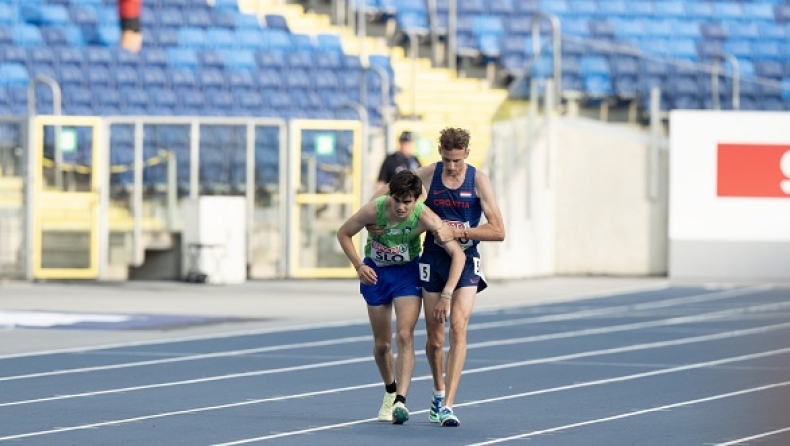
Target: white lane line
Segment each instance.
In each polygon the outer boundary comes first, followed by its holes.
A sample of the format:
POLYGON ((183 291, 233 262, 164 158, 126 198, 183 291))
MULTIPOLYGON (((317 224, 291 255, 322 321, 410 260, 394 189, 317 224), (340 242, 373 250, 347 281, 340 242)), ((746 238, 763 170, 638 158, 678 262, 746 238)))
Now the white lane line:
MULTIPOLYGON (((88 397, 195 384, 233 379, 244 378, 352 364, 373 361, 371 356, 354 358, 248 372, 230 374, 153 384, 47 397, 28 400, 22 400, 0 403, 0 408, 5 407, 65 400, 84 397, 88 397)), ((567 338, 640 329, 659 326, 679 324, 725 317, 764 309, 769 310, 781 306, 790 306, 790 302, 775 304, 769 304, 737 309, 726 310, 694 316, 630 324, 619 326, 588 329, 567 332, 469 344, 466 349, 475 349, 567 338)), ((658 347, 727 338, 790 328, 790 322, 780 324, 699 336, 678 340, 641 344, 637 344, 637 349, 654 345, 658 347)), ((587 352, 547 358, 535 359, 515 364, 525 365, 588 357, 587 352)), ((591 356, 629 351, 634 347, 631 346, 594 351, 591 356)), ((479 370, 487 371, 496 369, 488 367, 479 370)), ((467 372, 472 374, 474 369, 467 372)))
MULTIPOLYGON (((668 299, 649 303, 621 306, 534 317, 522 318, 511 320, 486 323, 474 323, 469 326, 469 331, 484 329, 499 328, 530 323, 543 323, 585 318, 585 317, 624 313, 649 309, 715 300, 727 299, 766 290, 765 286, 746 289, 730 290, 719 292, 668 299)), ((370 335, 362 336, 273 346, 250 349, 227 351, 152 360, 138 361, 125 363, 41 372, 14 376, 0 377, 0 382, 61 375, 76 373, 85 373, 106 370, 115 370, 133 367, 147 366, 216 358, 269 352, 274 351, 307 348, 322 346, 342 345, 352 342, 362 342, 370 340, 370 335)), ((425 334, 425 330, 416 330, 414 334, 420 336, 425 334)), ((583 330, 582 335, 591 333, 583 330)), ((634 326, 630 323, 627 327, 634 326)), ((637 324, 637 328, 643 327, 637 324)))
MULTIPOLYGON (((485 404, 539 395, 627 381, 649 377, 703 368, 734 362, 743 361, 777 355, 790 353, 790 348, 775 350, 727 358, 648 372, 573 384, 564 386, 543 389, 499 397, 456 404, 455 407, 460 407, 485 404)), ((313 432, 330 430, 355 424, 362 424, 376 419, 366 419, 331 425, 319 426, 307 429, 285 432, 213 445, 214 446, 227 446, 244 444, 311 433, 313 432)), ((427 410, 412 412, 418 414, 427 410)), ((790 384, 789 380, 786 384, 790 384)))
POLYGON ((730 446, 744 443, 750 441, 759 439, 771 436, 790 431, 790 426, 785 428, 776 430, 759 434, 730 441, 722 443, 719 443, 715 446, 730 446))
POLYGON ((0 382, 60 375, 122 369, 136 367, 191 361, 225 357, 241 356, 246 355, 272 352, 277 351, 337 345, 341 345, 354 342, 370 341, 371 335, 340 338, 309 342, 279 345, 257 348, 217 352, 204 354, 164 358, 164 359, 149 360, 99 366, 57 370, 53 371, 32 373, 28 374, 0 377, 0 382))
MULTIPOLYGON (((90 346, 46 350, 42 351, 0 355, 0 360, 26 357, 91 351, 115 348, 119 348, 154 345, 213 339, 218 339, 295 331, 300 331, 325 328, 336 328, 364 324, 368 322, 365 318, 356 320, 322 323, 311 323, 300 325, 267 328, 263 329, 230 332, 158 339, 115 343, 90 346)), ((630 294, 654 291, 667 288, 666 286, 649 285, 644 287, 632 287, 600 293, 571 295, 565 297, 569 298, 590 299, 613 297, 630 294)), ((691 296, 686 299, 700 299, 706 296, 725 294, 722 298, 726 298, 757 293, 771 289, 772 285, 759 286, 722 291, 717 291, 691 296)), ((492 313, 516 306, 517 305, 506 305, 506 306, 486 308, 482 313, 492 313)), ((681 297, 668 300, 685 299, 681 297)), ((698 300, 689 300, 690 304, 698 300)), ((623 308, 628 308, 633 306, 624 306, 623 308)), ((544 303, 543 306, 551 303, 544 303)))
POLYGON ((790 381, 785 381, 761 386, 744 389, 676 403, 635 411, 620 414, 603 418, 589 420, 565 425, 547 429, 534 431, 523 434, 494 439, 487 441, 471 444, 468 446, 482 446, 529 438, 550 433, 554 433, 570 429, 613 421, 632 417, 662 411, 714 401, 783 387, 790 386, 790 381))
MULTIPOLYGON (((124 424, 140 421, 258 404, 274 401, 280 401, 319 395, 324 395, 380 386, 380 382, 356 386, 350 386, 294 395, 289 395, 204 407, 94 423, 53 429, 0 437, 0 441, 31 437, 124 424)), ((748 335, 778 329, 777 327, 761 327, 698 337, 644 344, 640 344, 614 349, 608 349, 546 358, 542 358, 463 371, 465 375, 545 363, 549 363, 582 357, 588 357, 630 351, 644 350, 674 345, 679 345, 748 335)), ((459 404, 456 407, 486 403, 573 389, 670 373, 771 356, 790 352, 790 348, 775 350, 738 356, 629 375, 569 385, 459 404)), ((291 433, 282 433, 273 438, 329 429, 367 422, 374 419, 361 420, 291 433)), ((429 374, 411 379, 418 381, 433 379, 429 374)), ((780 324, 783 328, 790 328, 790 323, 780 324)))

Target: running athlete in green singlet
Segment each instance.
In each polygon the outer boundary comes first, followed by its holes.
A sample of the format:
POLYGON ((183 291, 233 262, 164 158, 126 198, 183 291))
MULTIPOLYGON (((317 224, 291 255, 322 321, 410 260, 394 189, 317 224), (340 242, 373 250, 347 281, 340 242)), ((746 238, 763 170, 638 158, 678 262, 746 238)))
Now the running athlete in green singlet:
MULTIPOLYGON (((414 367, 414 345, 413 332, 422 307, 420 280, 418 268, 421 249, 420 235, 427 231, 438 231, 444 224, 437 215, 422 203, 417 203, 423 188, 421 179, 410 171, 401 171, 395 175, 389 184, 389 194, 366 204, 343 224, 338 231, 337 237, 344 252, 356 270, 360 281, 360 291, 367 304, 368 314, 374 339, 374 357, 385 385, 385 397, 378 416, 379 421, 391 421, 399 424, 408 420, 409 416, 405 403, 414 367), (369 224, 379 225, 384 229, 376 236, 371 235, 365 249, 365 258, 361 260, 351 238, 369 224), (396 317, 398 353, 395 370, 391 346, 392 332, 392 311, 394 307, 396 317)), ((458 283, 466 257, 456 240, 451 240, 442 245, 452 258, 446 288, 447 293, 452 293, 458 283)))

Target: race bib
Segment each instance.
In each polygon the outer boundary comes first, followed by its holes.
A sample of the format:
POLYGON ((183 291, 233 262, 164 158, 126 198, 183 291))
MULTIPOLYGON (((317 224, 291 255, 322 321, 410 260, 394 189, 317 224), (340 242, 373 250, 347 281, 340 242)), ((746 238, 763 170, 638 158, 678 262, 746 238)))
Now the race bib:
POLYGON ((375 264, 380 267, 387 266, 398 265, 407 263, 411 260, 408 245, 406 244, 400 244, 393 247, 388 247, 376 241, 372 241, 370 255, 375 264))
MULTIPOLYGON (((445 223, 452 229, 469 229, 470 227, 469 222, 449 221, 445 220, 445 223)), ((473 241, 465 238, 458 238, 457 240, 463 251, 473 246, 473 241)), ((441 245, 438 240, 434 239, 435 243, 441 245)))

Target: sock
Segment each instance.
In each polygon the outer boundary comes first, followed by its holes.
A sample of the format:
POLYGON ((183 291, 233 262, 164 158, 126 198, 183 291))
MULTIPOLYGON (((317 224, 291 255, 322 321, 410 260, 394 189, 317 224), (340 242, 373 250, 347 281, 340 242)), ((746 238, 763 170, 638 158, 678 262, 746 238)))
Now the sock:
POLYGON ((399 395, 396 395, 394 403, 402 402, 405 406, 406 399, 403 395, 397 394, 399 395))
POLYGON ((443 390, 440 391, 434 390, 433 391, 434 396, 444 398, 445 394, 445 391, 443 390))
POLYGON ((394 381, 390 384, 385 385, 385 389, 387 393, 395 393, 397 389, 396 382, 394 381))

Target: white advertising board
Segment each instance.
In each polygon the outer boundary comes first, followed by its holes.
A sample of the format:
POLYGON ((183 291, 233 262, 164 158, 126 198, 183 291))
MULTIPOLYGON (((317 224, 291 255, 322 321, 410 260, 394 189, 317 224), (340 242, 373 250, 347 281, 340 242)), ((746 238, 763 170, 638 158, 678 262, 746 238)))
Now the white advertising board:
POLYGON ((790 279, 790 113, 771 112, 672 111, 670 115, 670 165, 669 230, 670 256, 669 273, 671 277, 760 280, 790 279))

